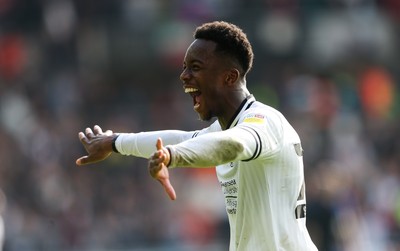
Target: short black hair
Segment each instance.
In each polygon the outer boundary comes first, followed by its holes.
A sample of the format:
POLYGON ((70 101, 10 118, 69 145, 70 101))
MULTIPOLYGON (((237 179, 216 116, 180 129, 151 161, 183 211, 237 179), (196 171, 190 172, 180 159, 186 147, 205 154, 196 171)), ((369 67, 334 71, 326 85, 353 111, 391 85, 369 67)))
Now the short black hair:
POLYGON ((243 77, 249 72, 252 67, 254 55, 252 49, 252 47, 248 39, 246 34, 237 26, 231 23, 226 22, 222 21, 215 21, 213 22, 205 23, 196 28, 194 35, 194 39, 203 39, 212 41, 217 44, 216 51, 224 53, 236 59, 242 68, 243 72, 241 73, 243 77))

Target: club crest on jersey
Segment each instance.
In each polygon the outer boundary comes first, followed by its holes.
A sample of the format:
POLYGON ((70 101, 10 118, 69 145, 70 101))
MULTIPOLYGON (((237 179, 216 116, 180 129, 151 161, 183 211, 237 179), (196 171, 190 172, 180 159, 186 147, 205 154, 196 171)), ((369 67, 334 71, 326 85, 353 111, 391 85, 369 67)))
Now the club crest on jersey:
POLYGON ((265 116, 261 114, 252 114, 247 116, 246 116, 243 121, 243 122, 248 123, 255 123, 260 124, 264 123, 265 119, 265 116))

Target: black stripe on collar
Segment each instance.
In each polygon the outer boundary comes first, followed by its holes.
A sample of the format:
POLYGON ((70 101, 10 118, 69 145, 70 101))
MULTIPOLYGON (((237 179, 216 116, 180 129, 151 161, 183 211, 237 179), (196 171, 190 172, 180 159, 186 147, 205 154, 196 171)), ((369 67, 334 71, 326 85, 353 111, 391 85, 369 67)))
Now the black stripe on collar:
MULTIPOLYGON (((251 95, 247 96, 242 102, 238 108, 235 113, 232 117, 227 126, 226 129, 229 129, 237 116, 238 116, 242 109, 249 99, 253 97, 252 93, 251 95)), ((251 105, 254 101, 253 101, 249 103, 245 110, 247 110, 251 105)))

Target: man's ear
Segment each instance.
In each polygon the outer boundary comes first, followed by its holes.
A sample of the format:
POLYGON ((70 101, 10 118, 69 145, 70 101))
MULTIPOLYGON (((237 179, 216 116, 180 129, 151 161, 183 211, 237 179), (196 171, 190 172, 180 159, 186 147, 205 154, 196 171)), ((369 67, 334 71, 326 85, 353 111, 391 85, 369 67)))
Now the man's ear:
POLYGON ((228 85, 232 85, 236 83, 239 79, 240 78, 240 74, 239 70, 235 68, 231 68, 227 73, 226 75, 226 79, 225 80, 228 85))

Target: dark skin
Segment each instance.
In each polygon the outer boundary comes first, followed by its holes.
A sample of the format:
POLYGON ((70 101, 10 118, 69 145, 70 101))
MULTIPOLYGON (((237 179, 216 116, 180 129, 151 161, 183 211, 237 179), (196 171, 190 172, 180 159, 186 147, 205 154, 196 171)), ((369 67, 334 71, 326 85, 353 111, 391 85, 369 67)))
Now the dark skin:
POLYGON ((222 128, 226 129, 227 125, 241 103, 249 94, 245 86, 245 79, 240 77, 240 68, 238 63, 227 56, 222 56, 215 52, 216 44, 211 41, 197 39, 191 44, 186 53, 183 64, 184 66, 180 77, 183 83, 184 87, 192 87, 200 89, 201 94, 201 110, 196 110, 202 120, 209 120, 214 117, 217 117, 222 128))
MULTIPOLYGON (((193 97, 194 101, 194 108, 201 120, 210 120, 216 116, 222 128, 226 129, 230 121, 243 100, 250 94, 246 87, 246 80, 241 74, 242 70, 237 61, 230 57, 216 52, 216 43, 212 41, 200 39, 196 39, 189 47, 186 53, 183 64, 183 71, 180 76, 184 89, 188 90, 190 88, 198 90, 193 97)), ((86 128, 85 133, 81 132, 78 135, 81 142, 89 155, 77 159, 76 164, 81 165, 95 163, 106 159, 112 152, 112 140, 117 135, 110 131, 102 132, 101 128, 96 125, 93 130, 86 128)), ((156 143, 156 150, 149 159, 148 164, 149 171, 152 177, 156 179, 161 183, 168 195, 172 200, 176 200, 176 194, 169 180, 169 174, 167 166, 170 161, 170 152, 163 146, 162 139, 159 138, 156 143)))

